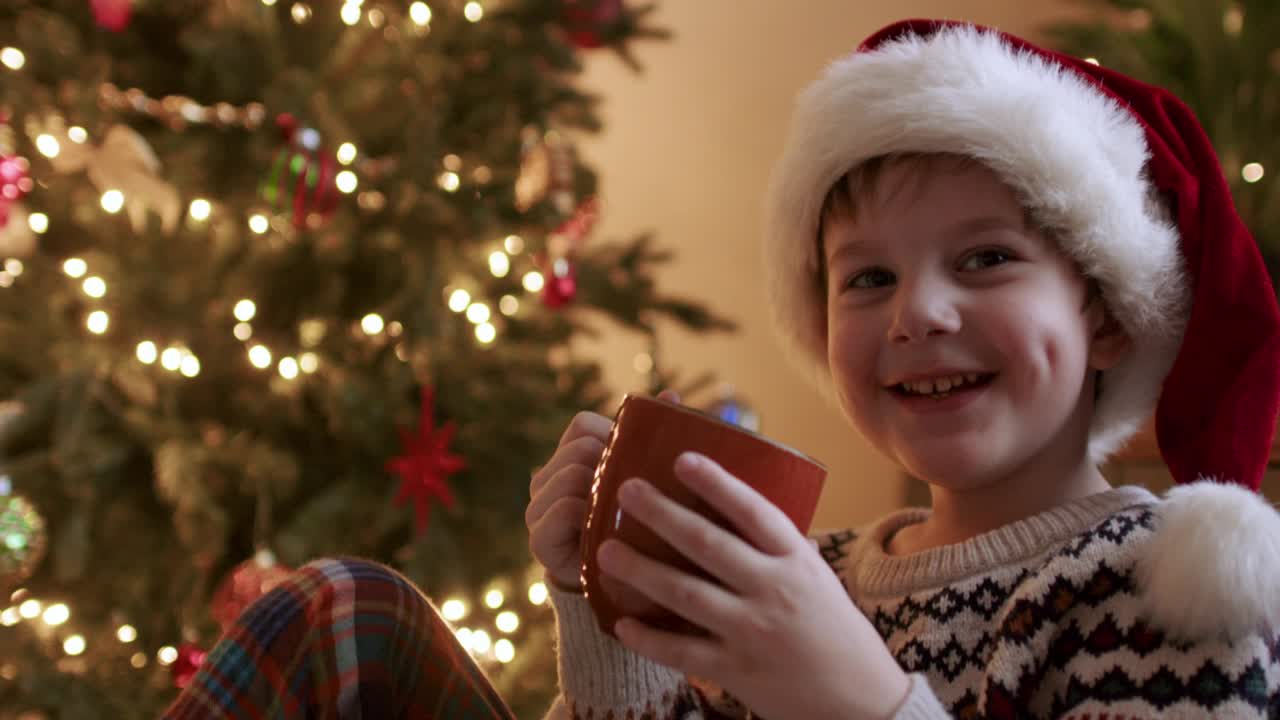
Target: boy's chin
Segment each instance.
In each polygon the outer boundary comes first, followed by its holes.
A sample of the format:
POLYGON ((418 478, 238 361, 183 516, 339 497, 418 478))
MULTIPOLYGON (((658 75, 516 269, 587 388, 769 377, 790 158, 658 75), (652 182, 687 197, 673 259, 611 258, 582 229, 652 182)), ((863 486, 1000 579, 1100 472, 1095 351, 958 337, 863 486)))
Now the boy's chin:
POLYGON ((905 471, 913 477, 937 486, 954 490, 974 489, 983 486, 999 475, 989 451, 983 452, 980 448, 973 452, 963 448, 945 448, 939 447, 926 450, 915 450, 898 454, 897 459, 905 471))

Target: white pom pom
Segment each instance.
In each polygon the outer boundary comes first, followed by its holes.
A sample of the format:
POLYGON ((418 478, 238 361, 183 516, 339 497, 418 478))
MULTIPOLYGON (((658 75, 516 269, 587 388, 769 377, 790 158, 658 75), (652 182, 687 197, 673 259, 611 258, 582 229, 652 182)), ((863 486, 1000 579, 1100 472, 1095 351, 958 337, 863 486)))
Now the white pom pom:
POLYGON ((1136 568, 1138 593, 1153 625, 1175 639, 1194 641, 1216 638, 1237 638, 1268 628, 1280 627, 1280 514, 1258 494, 1238 485, 1216 483, 1203 480, 1171 489, 1159 507, 1155 535, 1139 557, 1136 568))

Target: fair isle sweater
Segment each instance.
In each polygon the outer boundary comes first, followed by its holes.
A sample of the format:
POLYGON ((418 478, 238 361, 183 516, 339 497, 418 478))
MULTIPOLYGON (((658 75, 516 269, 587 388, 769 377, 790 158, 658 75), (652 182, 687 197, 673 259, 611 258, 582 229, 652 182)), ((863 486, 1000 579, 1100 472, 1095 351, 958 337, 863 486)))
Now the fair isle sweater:
MULTIPOLYGON (((1079 720, 1158 718, 1280 718, 1280 645, 1275 634, 1262 631, 1232 639, 1178 640, 1149 623, 1139 601, 1134 570, 1137 557, 1153 536, 1160 500, 1142 488, 1122 487, 1066 504, 960 543, 904 556, 889 556, 883 548, 897 530, 927 517, 927 509, 897 511, 861 532, 843 531, 816 535, 821 552, 912 681, 910 691, 895 718, 1057 718, 1079 720)), ((749 710, 726 695, 633 653, 599 630, 583 596, 553 590, 558 625, 561 695, 546 718, 690 720, 752 717, 749 710)))

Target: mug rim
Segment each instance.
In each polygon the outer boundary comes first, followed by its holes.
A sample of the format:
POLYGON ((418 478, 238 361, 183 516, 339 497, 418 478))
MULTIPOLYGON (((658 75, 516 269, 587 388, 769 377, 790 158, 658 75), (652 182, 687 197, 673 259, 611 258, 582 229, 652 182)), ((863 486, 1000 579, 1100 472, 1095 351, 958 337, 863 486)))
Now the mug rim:
POLYGON ((693 415, 716 424, 724 428, 742 433, 796 456, 820 468, 824 471, 829 471, 828 465, 805 453, 776 440, 744 427, 729 422, 696 408, 642 393, 626 393, 614 417, 615 424, 622 407, 627 403, 634 400, 641 400, 668 407, 684 413, 693 415))

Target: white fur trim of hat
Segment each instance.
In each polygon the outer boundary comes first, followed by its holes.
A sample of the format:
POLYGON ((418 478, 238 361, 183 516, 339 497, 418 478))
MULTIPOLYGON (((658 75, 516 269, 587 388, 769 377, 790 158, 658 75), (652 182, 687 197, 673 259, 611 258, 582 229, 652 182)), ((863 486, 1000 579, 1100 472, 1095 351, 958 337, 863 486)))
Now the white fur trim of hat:
POLYGON ((1099 464, 1139 429, 1155 406, 1163 382, 1175 360, 1186 325, 1191 296, 1174 223, 1143 171, 1149 155, 1143 128, 1133 114, 1069 69, 1042 57, 1012 48, 998 34, 969 26, 955 26, 927 36, 907 35, 837 60, 799 96, 781 156, 773 172, 764 205, 766 286, 775 324, 784 344, 822 389, 829 389, 831 379, 827 363, 825 302, 818 283, 817 230, 823 197, 841 176, 872 157, 903 153, 945 153, 969 156, 984 164, 1015 191, 1033 217, 1059 240, 1063 249, 1101 287, 1104 300, 1133 342, 1132 352, 1106 373, 1090 430, 1089 456, 1099 464))

